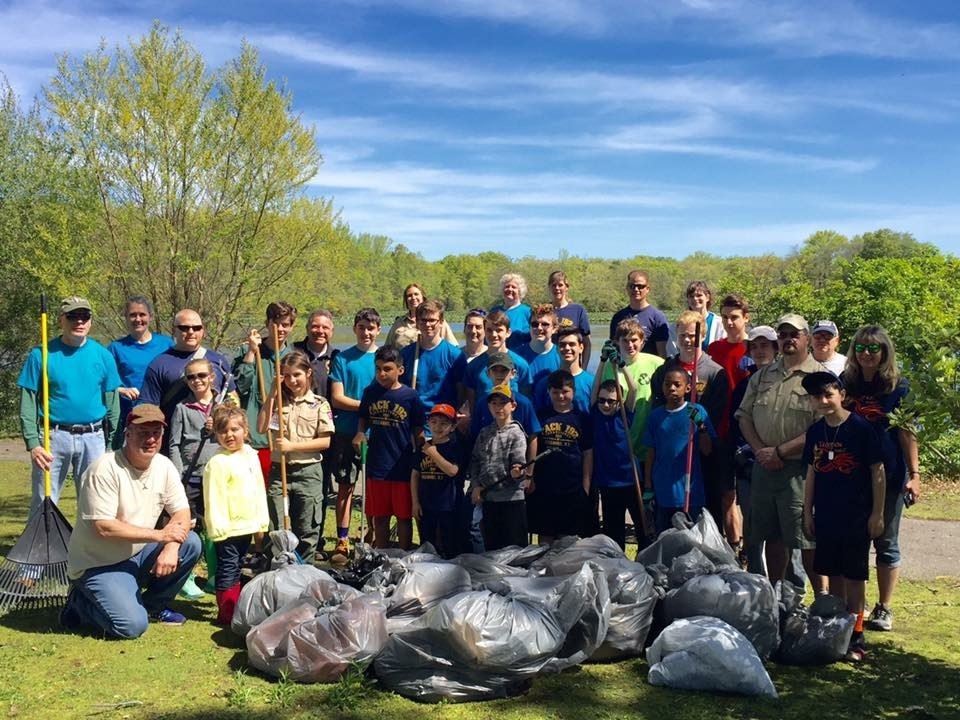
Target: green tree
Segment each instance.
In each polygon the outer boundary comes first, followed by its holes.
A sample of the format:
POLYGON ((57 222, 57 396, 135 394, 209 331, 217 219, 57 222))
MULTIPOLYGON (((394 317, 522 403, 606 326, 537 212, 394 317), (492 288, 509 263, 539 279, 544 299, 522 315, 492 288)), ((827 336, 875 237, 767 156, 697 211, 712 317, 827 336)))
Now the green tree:
POLYGON ((214 345, 238 318, 273 294, 272 287, 297 266, 313 238, 309 232, 297 238, 279 237, 279 218, 288 211, 321 162, 312 133, 291 110, 291 95, 269 80, 254 48, 244 43, 240 55, 218 70, 209 73, 200 54, 178 34, 156 24, 146 36, 111 54, 104 47, 76 62, 64 55, 44 97, 55 123, 52 138, 76 152, 76 160, 94 186, 100 204, 96 242, 104 275, 92 291, 102 300, 116 305, 124 295, 138 290, 153 298, 159 317, 169 317, 178 307, 193 306, 205 317, 214 345))

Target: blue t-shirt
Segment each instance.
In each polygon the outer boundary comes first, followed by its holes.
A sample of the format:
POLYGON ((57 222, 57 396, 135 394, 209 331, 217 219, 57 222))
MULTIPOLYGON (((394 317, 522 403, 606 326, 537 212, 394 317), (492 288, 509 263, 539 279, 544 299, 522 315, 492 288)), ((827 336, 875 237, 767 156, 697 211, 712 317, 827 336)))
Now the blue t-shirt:
MULTIPOLYGON (((514 395, 517 405, 513 412, 513 420, 519 423, 528 437, 540 432, 541 426, 532 402, 526 397, 522 395, 514 395)), ((478 398, 471 419, 471 435, 474 441, 483 428, 494 422, 486 397, 478 398)))
POLYGON ((815 477, 813 506, 815 530, 818 537, 846 537, 863 539, 867 534, 867 522, 872 508, 871 465, 882 462, 882 452, 871 424, 855 413, 851 413, 845 421, 836 427, 830 427, 822 417, 807 430, 803 458, 804 463, 813 466, 815 477))
MULTIPOLYGON (((195 351, 180 351, 171 346, 152 360, 147 368, 137 404, 148 403, 159 405, 169 423, 176 405, 193 397, 192 393, 187 386, 183 374, 186 365, 195 356, 195 351)), ((225 372, 229 372, 232 363, 223 355, 213 350, 206 350, 204 357, 213 366, 215 376, 214 393, 218 392, 222 385, 225 372)), ((228 379, 228 390, 237 390, 232 374, 228 379)), ((164 446, 168 442, 165 435, 164 446)))
POLYGON ((643 328, 645 341, 642 352, 658 355, 656 343, 669 341, 669 324, 664 313, 652 305, 648 306, 640 310, 633 310, 629 305, 615 313, 610 323, 610 339, 614 338, 617 325, 624 319, 632 318, 637 320, 643 328))
MULTIPOLYGON (((65 344, 59 336, 48 341, 48 357, 49 409, 51 422, 66 424, 91 424, 101 421, 107 415, 108 409, 104 402, 104 393, 114 391, 120 386, 120 380, 113 356, 98 342, 88 337, 79 348, 65 344)), ((30 350, 18 379, 18 387, 37 393, 40 418, 43 412, 42 399, 42 367, 41 348, 37 346, 30 350)))
POLYGON ((386 389, 375 382, 364 390, 358 416, 365 419, 369 434, 367 461, 367 476, 375 479, 409 483, 415 449, 412 436, 415 429, 422 428, 425 423, 425 413, 423 405, 416 391, 404 385, 394 389, 386 389))
POLYGON ((418 451, 416 466, 420 473, 419 490, 419 500, 424 512, 449 512, 455 509, 458 495, 462 492, 463 482, 462 478, 468 462, 463 455, 463 448, 455 433, 451 433, 448 441, 435 446, 444 459, 458 466, 458 474, 452 477, 440 470, 431 458, 423 453, 422 449, 418 451))
POLYGON ((510 335, 507 339, 506 345, 510 349, 516 349, 522 345, 529 343, 531 338, 530 329, 530 325, 532 314, 532 310, 530 306, 521 303, 507 310, 502 304, 497 304, 490 309, 491 312, 500 311, 504 313, 508 318, 510 322, 510 335))
MULTIPOLYGON (((331 382, 339 382, 343 387, 343 393, 346 397, 358 400, 362 398, 364 390, 374 382, 375 376, 375 351, 363 351, 355 345, 337 354, 332 363, 329 377, 331 382)), ((337 433, 353 435, 357 432, 358 415, 356 411, 340 409, 335 409, 335 428, 337 433)))
MULTIPOLYGON (((473 391, 477 403, 484 399, 494 385, 487 372, 488 361, 490 352, 489 350, 476 358, 467 365, 463 378, 463 383, 465 387, 473 391)), ((531 387, 529 365, 518 353, 512 350, 507 350, 515 366, 515 374, 511 382, 511 388, 516 392, 526 392, 531 387)))
POLYGON ((590 326, 589 317, 587 311, 583 305, 575 303, 570 303, 562 308, 554 308, 554 312, 557 317, 558 323, 558 330, 572 327, 579 329, 584 336, 590 335, 590 326))
POLYGON ((540 380, 561 367, 561 360, 557 350, 556 346, 552 346, 550 350, 544 353, 538 353, 528 344, 527 344, 515 350, 529 365, 529 374, 531 387, 535 387, 540 380))
MULTIPOLYGON (((643 445, 654 450, 655 456, 652 474, 653 487, 657 504, 665 508, 675 508, 684 506, 686 461, 690 421, 690 404, 686 402, 679 408, 670 412, 665 406, 654 407, 648 418, 642 441, 643 445)), ((699 453, 694 447, 691 477, 691 507, 701 507, 705 504, 703 481, 699 453)), ((711 421, 706 417, 705 426, 711 438, 717 438, 711 421)), ((695 405, 705 416, 707 412, 700 404, 695 405)), ((695 434, 694 443, 698 440, 695 434)))
MULTIPOLYGON (((594 460, 592 482, 594 486, 617 488, 634 486, 634 476, 631 464, 626 431, 619 410, 613 415, 604 415, 595 405, 590 412, 593 430, 594 448, 594 460)), ((626 410, 628 426, 632 426, 634 418, 634 411, 626 410)))
MULTIPOLYGON (((454 375, 452 369, 459 357, 463 355, 461 349, 444 339, 435 347, 428 350, 421 347, 417 364, 417 383, 416 390, 428 410, 438 403, 456 404, 456 388, 454 375)), ((412 343, 401 349, 404 371, 400 381, 411 387, 417 343, 412 343)))
MULTIPOLYGON (((594 375, 585 370, 574 376, 574 393, 573 406, 574 410, 588 414, 590 410, 590 398, 594 381, 594 375)), ((547 383, 548 377, 543 377, 537 384, 533 393, 533 401, 538 414, 543 417, 544 413, 552 413, 552 405, 549 394, 549 389, 547 383)))
POLYGON ((898 493, 902 491, 907 479, 906 463, 900 442, 898 428, 890 426, 888 414, 900 406, 903 399, 909 392, 909 384, 902 378, 892 392, 884 393, 878 390, 855 397, 848 393, 847 402, 849 409, 869 422, 879 438, 886 477, 887 493, 898 493))
POLYGON ((583 455, 585 451, 593 449, 594 444, 591 421, 587 413, 575 411, 564 413, 551 413, 543 418, 541 431, 538 436, 537 454, 549 449, 558 451, 538 461, 534 467, 535 494, 558 495, 572 493, 583 488, 583 455))
MULTIPOLYGON (((143 384, 147 368, 154 358, 169 348, 173 347, 173 339, 169 336, 158 333, 152 333, 151 339, 145 343, 138 343, 129 335, 113 341, 108 345, 107 350, 114 358, 121 382, 121 387, 137 388, 139 390, 143 384)), ((134 402, 122 396, 120 397, 121 423, 122 425, 129 411, 133 406, 134 402)))

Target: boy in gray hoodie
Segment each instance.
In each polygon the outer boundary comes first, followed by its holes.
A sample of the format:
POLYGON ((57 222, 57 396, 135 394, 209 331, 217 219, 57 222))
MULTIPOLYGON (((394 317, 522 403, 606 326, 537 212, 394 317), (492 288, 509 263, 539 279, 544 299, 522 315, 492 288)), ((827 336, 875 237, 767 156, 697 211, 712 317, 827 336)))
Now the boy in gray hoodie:
POLYGON ((527 442, 523 427, 512 418, 516 403, 510 384, 496 385, 487 396, 487 403, 494 422, 481 430, 474 445, 469 473, 472 502, 483 505, 483 529, 484 543, 487 550, 495 550, 511 545, 525 546, 528 542, 523 465, 526 456, 527 442))

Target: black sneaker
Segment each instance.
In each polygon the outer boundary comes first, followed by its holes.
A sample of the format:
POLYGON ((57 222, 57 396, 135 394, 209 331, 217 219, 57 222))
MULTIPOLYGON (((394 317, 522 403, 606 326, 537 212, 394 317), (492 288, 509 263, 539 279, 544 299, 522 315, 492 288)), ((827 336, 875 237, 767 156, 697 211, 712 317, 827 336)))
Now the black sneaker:
POLYGON ((893 615, 892 611, 881 603, 877 603, 874 607, 870 615, 865 624, 869 629, 879 631, 891 631, 893 624, 893 615))
POLYGON ((862 634, 859 635, 852 638, 845 657, 847 661, 856 663, 864 660, 867 656, 868 652, 864 638, 862 634))

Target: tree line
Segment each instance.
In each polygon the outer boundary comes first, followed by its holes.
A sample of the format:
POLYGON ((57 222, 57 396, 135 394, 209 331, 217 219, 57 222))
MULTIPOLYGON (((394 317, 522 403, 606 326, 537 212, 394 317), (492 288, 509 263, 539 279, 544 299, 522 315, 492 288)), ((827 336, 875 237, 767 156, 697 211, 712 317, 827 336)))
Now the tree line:
POLYGON ((282 298, 305 310, 321 307, 346 318, 362 305, 399 311, 403 286, 416 280, 454 314, 498 300, 498 279, 506 271, 523 273, 530 288, 527 302, 548 302, 546 279, 551 270, 563 269, 571 280, 571 296, 596 315, 614 312, 625 304, 625 276, 633 268, 648 271, 652 284, 651 301, 673 317, 683 308, 686 283, 707 280, 717 300, 728 292, 741 292, 751 304, 754 322, 770 322, 785 311, 834 320, 848 339, 859 325, 874 321, 888 327, 917 393, 901 422, 920 422, 926 461, 949 469, 960 457, 960 324, 960 261, 902 231, 877 229, 850 238, 827 229, 813 234, 787 254, 725 257, 704 250, 681 259, 643 255, 610 260, 562 253, 557 258, 514 257, 494 250, 430 260, 383 235, 355 233, 330 199, 309 196, 305 183, 322 169, 322 151, 312 130, 296 115, 290 90, 270 80, 255 48, 245 43, 237 57, 215 69, 178 33, 156 23, 146 35, 123 46, 59 60, 56 72, 31 106, 24 107, 7 83, 0 84, 0 378, 0 406, 4 430, 15 428, 16 373, 28 348, 37 342, 38 296, 84 294, 95 304, 97 335, 106 339, 123 333, 119 310, 127 294, 144 294, 153 301, 161 331, 178 308, 190 306, 202 313, 213 346, 234 343, 269 301, 282 298))

